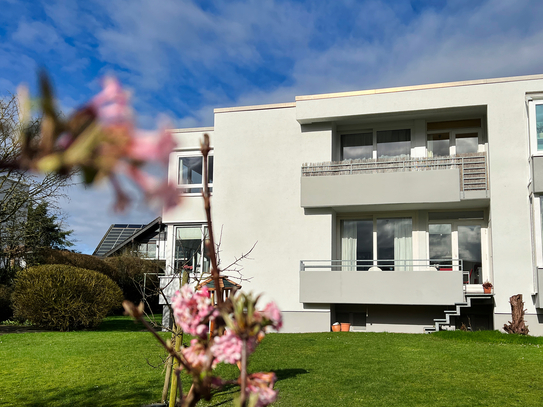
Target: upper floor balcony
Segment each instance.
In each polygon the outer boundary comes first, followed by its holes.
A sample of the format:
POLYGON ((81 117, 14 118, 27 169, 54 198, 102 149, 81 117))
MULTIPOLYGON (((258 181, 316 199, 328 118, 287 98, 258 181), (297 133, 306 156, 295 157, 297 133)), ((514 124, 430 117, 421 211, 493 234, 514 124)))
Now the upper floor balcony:
POLYGON ((460 202, 467 200, 487 200, 489 195, 487 159, 485 151, 464 155, 437 157, 416 157, 381 159, 346 160, 339 162, 311 163, 302 165, 301 188, 301 206, 305 208, 340 207, 368 205, 403 204, 431 204, 460 202))

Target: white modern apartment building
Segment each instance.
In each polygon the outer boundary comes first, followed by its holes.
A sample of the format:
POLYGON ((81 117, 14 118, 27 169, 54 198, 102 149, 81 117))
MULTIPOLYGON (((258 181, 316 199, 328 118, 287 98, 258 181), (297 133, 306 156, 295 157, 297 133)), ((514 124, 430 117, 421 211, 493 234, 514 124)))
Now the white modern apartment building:
POLYGON ((207 268, 202 241, 206 233, 205 218, 202 202, 202 160, 198 145, 204 133, 210 134, 214 155, 210 163, 213 219, 223 267, 241 256, 257 243, 248 260, 243 260, 243 290, 265 293, 263 301, 274 299, 283 311, 285 332, 329 331, 332 322, 351 322, 353 330, 403 332, 421 332, 435 325, 498 329, 511 319, 509 297, 521 293, 525 302, 527 324, 532 334, 543 335, 543 250, 542 234, 543 154, 543 75, 537 75, 296 97, 295 101, 281 104, 215 109, 214 128, 183 129, 174 131, 180 147, 171 155, 169 177, 185 195, 183 205, 161 217, 167 226, 167 269, 171 274, 184 265, 199 273, 207 268), (482 282, 489 281, 495 286, 490 294, 483 294, 482 282))

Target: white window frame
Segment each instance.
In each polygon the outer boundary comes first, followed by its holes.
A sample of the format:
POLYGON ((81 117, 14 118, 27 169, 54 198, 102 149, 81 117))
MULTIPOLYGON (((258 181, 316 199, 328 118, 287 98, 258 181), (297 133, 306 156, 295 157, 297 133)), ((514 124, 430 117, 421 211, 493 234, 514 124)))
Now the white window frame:
POLYGON ((177 233, 178 229, 190 228, 194 229, 199 228, 201 233, 201 238, 199 260, 193 267, 193 269, 190 273, 191 277, 192 276, 200 277, 202 273, 208 271, 204 269, 203 264, 204 258, 206 237, 208 233, 207 228, 207 224, 203 223, 191 223, 187 224, 178 224, 173 227, 172 258, 172 270, 179 272, 179 270, 176 270, 176 263, 178 259, 176 257, 176 251, 177 233))
POLYGON ((542 196, 533 194, 532 199, 532 208, 533 230, 534 248, 535 258, 536 264, 538 268, 543 268, 543 232, 541 210, 541 205, 543 202, 542 196))
MULTIPOLYGON (((183 151, 175 153, 173 159, 173 165, 174 166, 170 165, 170 181, 176 185, 178 189, 182 190, 184 195, 201 196, 201 191, 203 188, 203 182, 199 184, 184 184, 180 182, 181 168, 181 158, 198 157, 202 157, 202 163, 203 161, 203 157, 200 150, 192 150, 190 151, 183 151), (197 189, 200 191, 194 192, 184 192, 191 189, 197 189)), ((214 157, 213 150, 208 154, 208 167, 209 165, 209 157, 210 157, 214 157)), ((213 182, 209 182, 208 187, 210 188, 210 192, 212 192, 213 186, 213 182)), ((213 166, 215 165, 213 158, 213 166)), ((202 173, 202 180, 203 178, 203 171, 202 173)))
POLYGON ((410 218, 412 222, 412 260, 419 260, 417 257, 419 245, 419 235, 417 227, 418 221, 418 217, 416 213, 410 212, 382 212, 384 213, 372 214, 363 214, 338 217, 337 228, 337 248, 338 258, 341 259, 342 247, 342 227, 344 221, 372 221, 373 228, 372 231, 372 264, 377 266, 377 261, 382 259, 378 259, 377 254, 378 254, 377 223, 377 219, 391 219, 410 218))
POLYGON ((543 99, 533 99, 528 101, 528 117, 530 140, 530 151, 532 156, 543 156, 543 150, 538 151, 537 144, 537 125, 536 110, 536 106, 543 105, 543 99))
POLYGON ((426 131, 426 156, 429 157, 430 152, 428 146, 429 141, 428 138, 429 135, 445 133, 449 133, 449 156, 456 156, 456 137, 458 134, 471 133, 478 133, 478 145, 477 152, 479 153, 485 151, 485 146, 482 139, 482 128, 464 128, 462 129, 447 129, 436 131, 438 130, 426 131))
MULTIPOLYGON (((441 219, 437 220, 428 220, 426 231, 426 247, 429 259, 430 248, 429 245, 430 241, 429 236, 429 225, 434 224, 451 224, 451 241, 452 247, 451 249, 452 259, 459 259, 458 234, 458 226, 480 226, 481 237, 481 255, 482 275, 481 273, 482 282, 491 280, 490 266, 489 261, 488 223, 486 219, 441 219)), ((472 286, 476 286, 478 284, 471 284, 472 286)))
POLYGON ((396 124, 382 124, 373 126, 369 128, 361 128, 338 131, 339 135, 339 154, 340 160, 343 160, 342 141, 341 139, 343 135, 347 135, 368 133, 372 132, 372 138, 373 142, 372 149, 372 159, 377 159, 377 131, 410 130, 410 157, 414 157, 414 147, 413 143, 414 131, 414 125, 411 123, 398 123, 396 124))

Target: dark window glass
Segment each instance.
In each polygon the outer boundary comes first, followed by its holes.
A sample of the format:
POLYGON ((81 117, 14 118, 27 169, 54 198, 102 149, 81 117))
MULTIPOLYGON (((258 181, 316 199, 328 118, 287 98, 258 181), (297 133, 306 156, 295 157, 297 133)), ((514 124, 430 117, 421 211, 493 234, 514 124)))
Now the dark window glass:
POLYGON ((450 153, 449 148, 450 144, 449 137, 449 133, 442 133, 438 134, 434 134, 428 135, 428 156, 430 157, 445 156, 449 156, 450 153))
POLYGON ((180 172, 178 180, 179 184, 202 184, 202 169, 203 157, 181 157, 179 164, 180 172))
POLYGON ((208 173, 209 183, 213 183, 213 174, 214 162, 214 158, 213 156, 209 156, 208 159, 208 173))
POLYGON ((383 158, 404 157, 406 158, 410 156, 411 139, 410 134, 410 129, 403 129, 399 130, 395 130, 377 131, 377 158, 383 158))
POLYGON ((373 154, 373 133, 361 133, 359 134, 346 134, 341 136, 342 150, 342 160, 353 159, 365 159, 372 158, 373 154))
POLYGON ((467 133, 463 134, 456 134, 456 153, 459 154, 476 153, 478 149, 478 133, 467 133))

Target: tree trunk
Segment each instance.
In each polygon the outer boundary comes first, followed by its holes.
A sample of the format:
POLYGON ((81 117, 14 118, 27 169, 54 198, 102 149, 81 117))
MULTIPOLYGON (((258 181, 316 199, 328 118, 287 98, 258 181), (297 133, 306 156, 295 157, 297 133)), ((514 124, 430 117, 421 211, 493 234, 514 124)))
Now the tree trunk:
POLYGON ((509 324, 505 324, 503 328, 507 333, 512 333, 526 335, 529 333, 529 329, 525 324, 524 317, 525 311, 524 307, 524 303, 522 299, 522 294, 510 296, 510 301, 512 312, 512 323, 510 320, 509 324))

